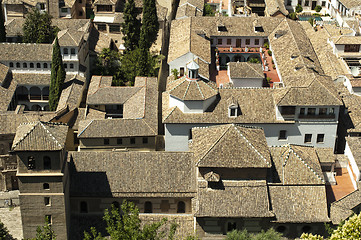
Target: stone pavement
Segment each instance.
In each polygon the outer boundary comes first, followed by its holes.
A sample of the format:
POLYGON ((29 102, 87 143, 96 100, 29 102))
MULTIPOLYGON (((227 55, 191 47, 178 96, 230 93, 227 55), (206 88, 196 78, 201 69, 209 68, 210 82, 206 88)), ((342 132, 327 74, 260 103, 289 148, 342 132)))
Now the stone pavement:
POLYGON ((0 210, 0 219, 2 223, 6 226, 10 233, 15 239, 19 239, 19 240, 23 238, 22 225, 21 219, 20 208, 21 207, 17 206, 13 208, 5 207, 1 207, 0 210))

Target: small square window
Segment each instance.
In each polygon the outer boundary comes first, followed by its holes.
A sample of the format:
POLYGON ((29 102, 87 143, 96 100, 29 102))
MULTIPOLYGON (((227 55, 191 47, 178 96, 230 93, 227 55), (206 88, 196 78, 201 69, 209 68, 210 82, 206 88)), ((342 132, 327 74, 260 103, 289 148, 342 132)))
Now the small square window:
POLYGON ((135 144, 136 142, 134 137, 132 138, 130 138, 130 142, 131 144, 135 144))
POLYGON ((49 183, 44 183, 43 185, 43 189, 46 190, 50 190, 50 188, 49 183))
POLYGON ((322 1, 321 4, 322 7, 325 7, 326 5, 326 1, 322 1))
POLYGON ((148 144, 148 138, 147 137, 143 137, 143 144, 148 144))
POLYGON ((305 6, 309 6, 309 1, 307 0, 305 2, 305 6))
POLYGON ((285 130, 280 130, 279 134, 279 138, 277 139, 282 140, 287 140, 287 131, 285 130))
POLYGON ((123 143, 122 138, 118 138, 117 140, 117 144, 120 145, 123 143))
POLYGON ((245 42, 246 45, 250 45, 250 39, 246 39, 245 42))
POLYGON ((318 134, 317 137, 317 143, 323 143, 324 141, 324 134, 318 134))
POLYGON ((316 108, 308 108, 308 115, 315 115, 316 113, 316 108))
POLYGON ((50 197, 44 197, 44 202, 45 206, 51 206, 51 202, 50 197))
POLYGON ((104 145, 109 145, 109 141, 110 142, 108 138, 105 138, 104 141, 104 145))
POLYGON ((222 40, 221 38, 217 40, 217 44, 220 45, 224 44, 223 43, 223 40, 222 42, 223 39, 222 40))
POLYGON ((304 143, 311 143, 312 139, 312 134, 305 134, 304 143))
POLYGON ((227 45, 231 45, 232 43, 231 39, 227 39, 227 45))
POLYGON ((319 115, 326 115, 327 113, 327 108, 320 108, 319 111, 319 115))
POLYGON ((255 39, 254 42, 255 45, 259 45, 260 40, 259 39, 255 39))

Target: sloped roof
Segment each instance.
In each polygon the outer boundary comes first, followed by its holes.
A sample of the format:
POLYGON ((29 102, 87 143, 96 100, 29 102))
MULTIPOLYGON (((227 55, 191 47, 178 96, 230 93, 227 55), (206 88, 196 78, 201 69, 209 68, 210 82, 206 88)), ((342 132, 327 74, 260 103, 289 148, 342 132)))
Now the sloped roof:
POLYGON ((340 2, 347 8, 349 9, 354 8, 360 7, 361 5, 361 1, 359 0, 341 0, 340 2))
MULTIPOLYGON (((19 84, 17 85, 45 85, 50 86, 50 82, 51 74, 49 73, 18 73, 14 72, 16 73, 12 73, 13 79, 14 80, 19 84)), ((48 64, 48 66, 50 70, 50 66, 48 64)))
POLYGON ((359 189, 358 189, 353 192, 332 203, 331 202, 330 213, 330 217, 332 221, 333 224, 339 224, 340 222, 345 220, 353 214, 356 213, 352 210, 361 204, 361 193, 359 189))
POLYGON ((53 46, 50 44, 44 44, 22 43, 0 43, 0 61, 31 61, 50 62, 52 58, 52 50, 53 46))
POLYGON ((316 153, 318 157, 320 163, 334 163, 336 160, 336 155, 334 153, 334 149, 332 148, 316 148, 316 153))
MULTIPOLYGON (((16 81, 11 80, 10 84, 9 85, 8 81, 4 82, 2 82, 3 86, 0 86, 0 112, 6 112, 8 108, 9 104, 10 104, 16 90, 17 85, 16 81)), ((3 78, 2 81, 4 80, 3 78)), ((5 125, 7 125, 6 123, 5 125)))
POLYGON ((103 196, 123 197, 127 196, 131 197, 152 196, 164 197, 179 196, 194 196, 196 191, 196 179, 194 165, 192 159, 192 153, 182 152, 111 152, 107 151, 103 152, 90 152, 82 151, 80 152, 70 152, 68 160, 70 162, 71 180, 70 192, 72 196, 103 196))
POLYGON ((193 128, 192 133, 193 139, 192 148, 197 166, 200 167, 247 168, 267 168, 271 167, 271 162, 270 155, 263 129, 249 128, 243 127, 233 124, 226 125, 203 128, 193 128))
POLYGON ((230 74, 231 79, 235 78, 264 78, 264 75, 261 63, 238 62, 237 62, 232 62, 228 63, 230 74))
POLYGON ((0 64, 0 85, 2 84, 7 76, 9 71, 9 67, 1 63, 0 64))
POLYGON ((195 214, 196 217, 244 217, 249 218, 272 217, 274 216, 270 210, 270 207, 268 197, 268 193, 266 181, 223 181, 224 187, 226 189, 220 190, 211 189, 204 187, 198 188, 198 208, 195 214))
POLYGON ((265 0, 266 8, 266 10, 269 16, 272 16, 278 12, 282 13, 285 16, 287 16, 289 13, 285 7, 285 5, 284 1, 278 0, 265 0))
POLYGON ((190 80, 185 76, 183 77, 178 79, 168 83, 168 84, 167 88, 170 95, 182 100, 205 100, 214 96, 218 94, 218 91, 215 85, 211 82, 207 82, 201 79, 192 79, 190 80))
POLYGON ((319 184, 323 185, 325 182, 323 176, 321 167, 315 150, 313 147, 294 145, 286 145, 281 147, 270 147, 271 155, 274 163, 275 169, 273 178, 276 182, 278 181, 285 185, 319 184))
MULTIPOLYGON (((355 95, 356 94, 351 94, 347 91, 342 98, 342 100, 346 108, 347 108, 350 119, 346 119, 351 121, 352 122, 347 122, 349 126, 347 127, 352 129, 348 129, 349 132, 361 132, 361 96, 355 95)), ((345 120, 344 123, 346 123, 345 120)))
POLYGON ((177 10, 176 19, 195 16, 202 16, 203 14, 204 0, 181 0, 179 4, 179 6, 177 10))
POLYGON ((14 151, 52 151, 61 150, 64 148, 67 134, 68 132, 68 127, 62 124, 38 121, 38 122, 29 123, 21 124, 18 128, 13 142, 12 149, 14 151))
POLYGON ((76 75, 71 76, 67 79, 63 85, 63 89, 61 94, 57 108, 57 110, 63 109, 64 108, 68 106, 70 111, 78 107, 79 107, 80 103, 82 99, 83 93, 84 88, 85 78, 76 74, 76 75))
MULTIPOLYGON (((331 37, 331 39, 335 45, 355 44, 361 45, 361 36, 347 36, 342 35, 335 37, 331 37)), ((361 0, 360 3, 361 5, 361 0)))
POLYGON ((327 206, 327 202, 325 186, 304 186, 270 185, 269 190, 272 209, 276 217, 276 222, 283 223, 308 223, 325 222, 329 222, 327 206))

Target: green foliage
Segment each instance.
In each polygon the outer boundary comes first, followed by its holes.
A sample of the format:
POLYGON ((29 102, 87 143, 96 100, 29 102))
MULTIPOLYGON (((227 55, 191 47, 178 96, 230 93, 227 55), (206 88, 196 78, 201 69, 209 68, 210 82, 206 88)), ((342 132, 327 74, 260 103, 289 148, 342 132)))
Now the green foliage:
POLYGON ((260 63, 259 59, 257 58, 252 58, 247 62, 252 63, 260 63))
POLYGON ((312 18, 311 17, 308 21, 311 25, 312 27, 314 24, 314 19, 312 18))
POLYGON ((156 8, 155 1, 156 0, 143 0, 143 16, 141 29, 139 47, 141 49, 146 49, 148 50, 155 41, 156 41, 159 29, 159 25, 156 8))
POLYGON ((330 240, 347 239, 361 239, 361 213, 358 215, 354 215, 347 220, 344 224, 340 224, 336 230, 333 233, 330 238, 330 240))
POLYGON ((317 5, 314 10, 317 12, 320 12, 322 9, 323 8, 319 5, 317 5))
POLYGON ((54 240, 56 239, 56 235, 49 224, 49 220, 46 216, 44 226, 41 227, 39 226, 36 231, 37 231, 36 237, 31 240, 54 240))
POLYGON ((203 13, 204 16, 215 16, 215 12, 211 5, 207 4, 204 4, 204 8, 203 13))
MULTIPOLYGON (((106 209, 103 219, 105 220, 107 226, 106 230, 109 235, 111 240, 155 240, 168 238, 168 240, 173 240, 174 236, 177 226, 175 223, 171 224, 169 232, 167 238, 166 235, 167 235, 165 231, 159 229, 166 224, 167 220, 165 217, 161 221, 150 224, 145 224, 141 229, 141 221, 139 218, 139 210, 132 202, 128 202, 124 200, 121 206, 121 215, 118 208, 113 205, 110 211, 106 209)), ((97 232, 95 228, 91 228, 91 233, 84 232, 84 240, 99 240, 108 239, 101 236, 101 234, 97 232)))
POLYGON ((187 236, 184 240, 199 240, 198 236, 194 235, 189 235, 191 236, 187 236))
POLYGON ((272 79, 269 77, 267 77, 266 80, 269 85, 272 79))
POLYGON ((324 223, 324 225, 327 236, 331 236, 335 229, 335 228, 332 227, 330 223, 324 223))
POLYGON ((25 21, 23 27, 23 41, 26 43, 52 43, 57 34, 59 30, 57 27, 51 26, 51 16, 47 13, 41 13, 38 9, 34 8, 26 15, 25 21))
POLYGON ((297 13, 293 12, 289 14, 289 18, 293 20, 297 20, 297 13))
POLYGON ((303 233, 300 238, 300 239, 309 240, 324 240, 323 236, 318 235, 314 235, 311 233, 303 233))
POLYGON ((281 240, 282 238, 282 234, 277 232, 272 228, 271 228, 266 231, 263 230, 259 233, 255 234, 247 233, 249 232, 245 229, 241 231, 235 230, 232 231, 227 233, 227 235, 226 240, 281 240))
POLYGON ((174 77, 174 80, 178 79, 179 71, 176 69, 172 69, 171 72, 174 77))
POLYGON ((114 74, 119 66, 120 62, 120 55, 118 51, 112 50, 108 48, 103 48, 101 52, 98 57, 98 60, 96 68, 97 74, 100 75, 110 76, 114 74))
POLYGON ((124 15, 123 17, 124 21, 122 24, 122 30, 121 30, 123 34, 124 45, 127 51, 131 51, 135 50, 138 46, 140 38, 140 33, 141 23, 139 19, 137 19, 137 13, 134 0, 128 0, 126 4, 125 5, 124 11, 124 15))
POLYGON ((268 50, 268 55, 271 56, 272 56, 272 51, 270 50, 268 50))
POLYGON ((269 43, 267 42, 265 42, 263 46, 267 49, 269 49, 269 43))
POLYGON ((0 222, 0 239, 3 240, 10 240, 14 238, 10 235, 10 234, 7 228, 6 228, 2 222, 0 222))
POLYGON ((0 9, 0 42, 6 42, 6 34, 4 22, 4 17, 3 12, 1 7, 0 9))
POLYGON ((65 80, 66 74, 63 64, 58 40, 56 37, 53 47, 52 63, 51 70, 51 76, 49 92, 49 106, 51 111, 55 111, 57 107, 58 103, 62 90, 62 86, 65 80))
POLYGON ((298 13, 302 12, 303 11, 303 7, 299 4, 298 4, 295 9, 295 12, 298 13))

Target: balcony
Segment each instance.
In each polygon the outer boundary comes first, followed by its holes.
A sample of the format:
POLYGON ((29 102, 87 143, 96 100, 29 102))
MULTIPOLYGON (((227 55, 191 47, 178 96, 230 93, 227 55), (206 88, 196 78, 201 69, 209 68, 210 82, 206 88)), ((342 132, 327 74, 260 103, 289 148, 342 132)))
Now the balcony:
POLYGON ((309 115, 299 114, 298 117, 300 119, 333 119, 335 118, 335 114, 330 114, 314 115, 309 115))

